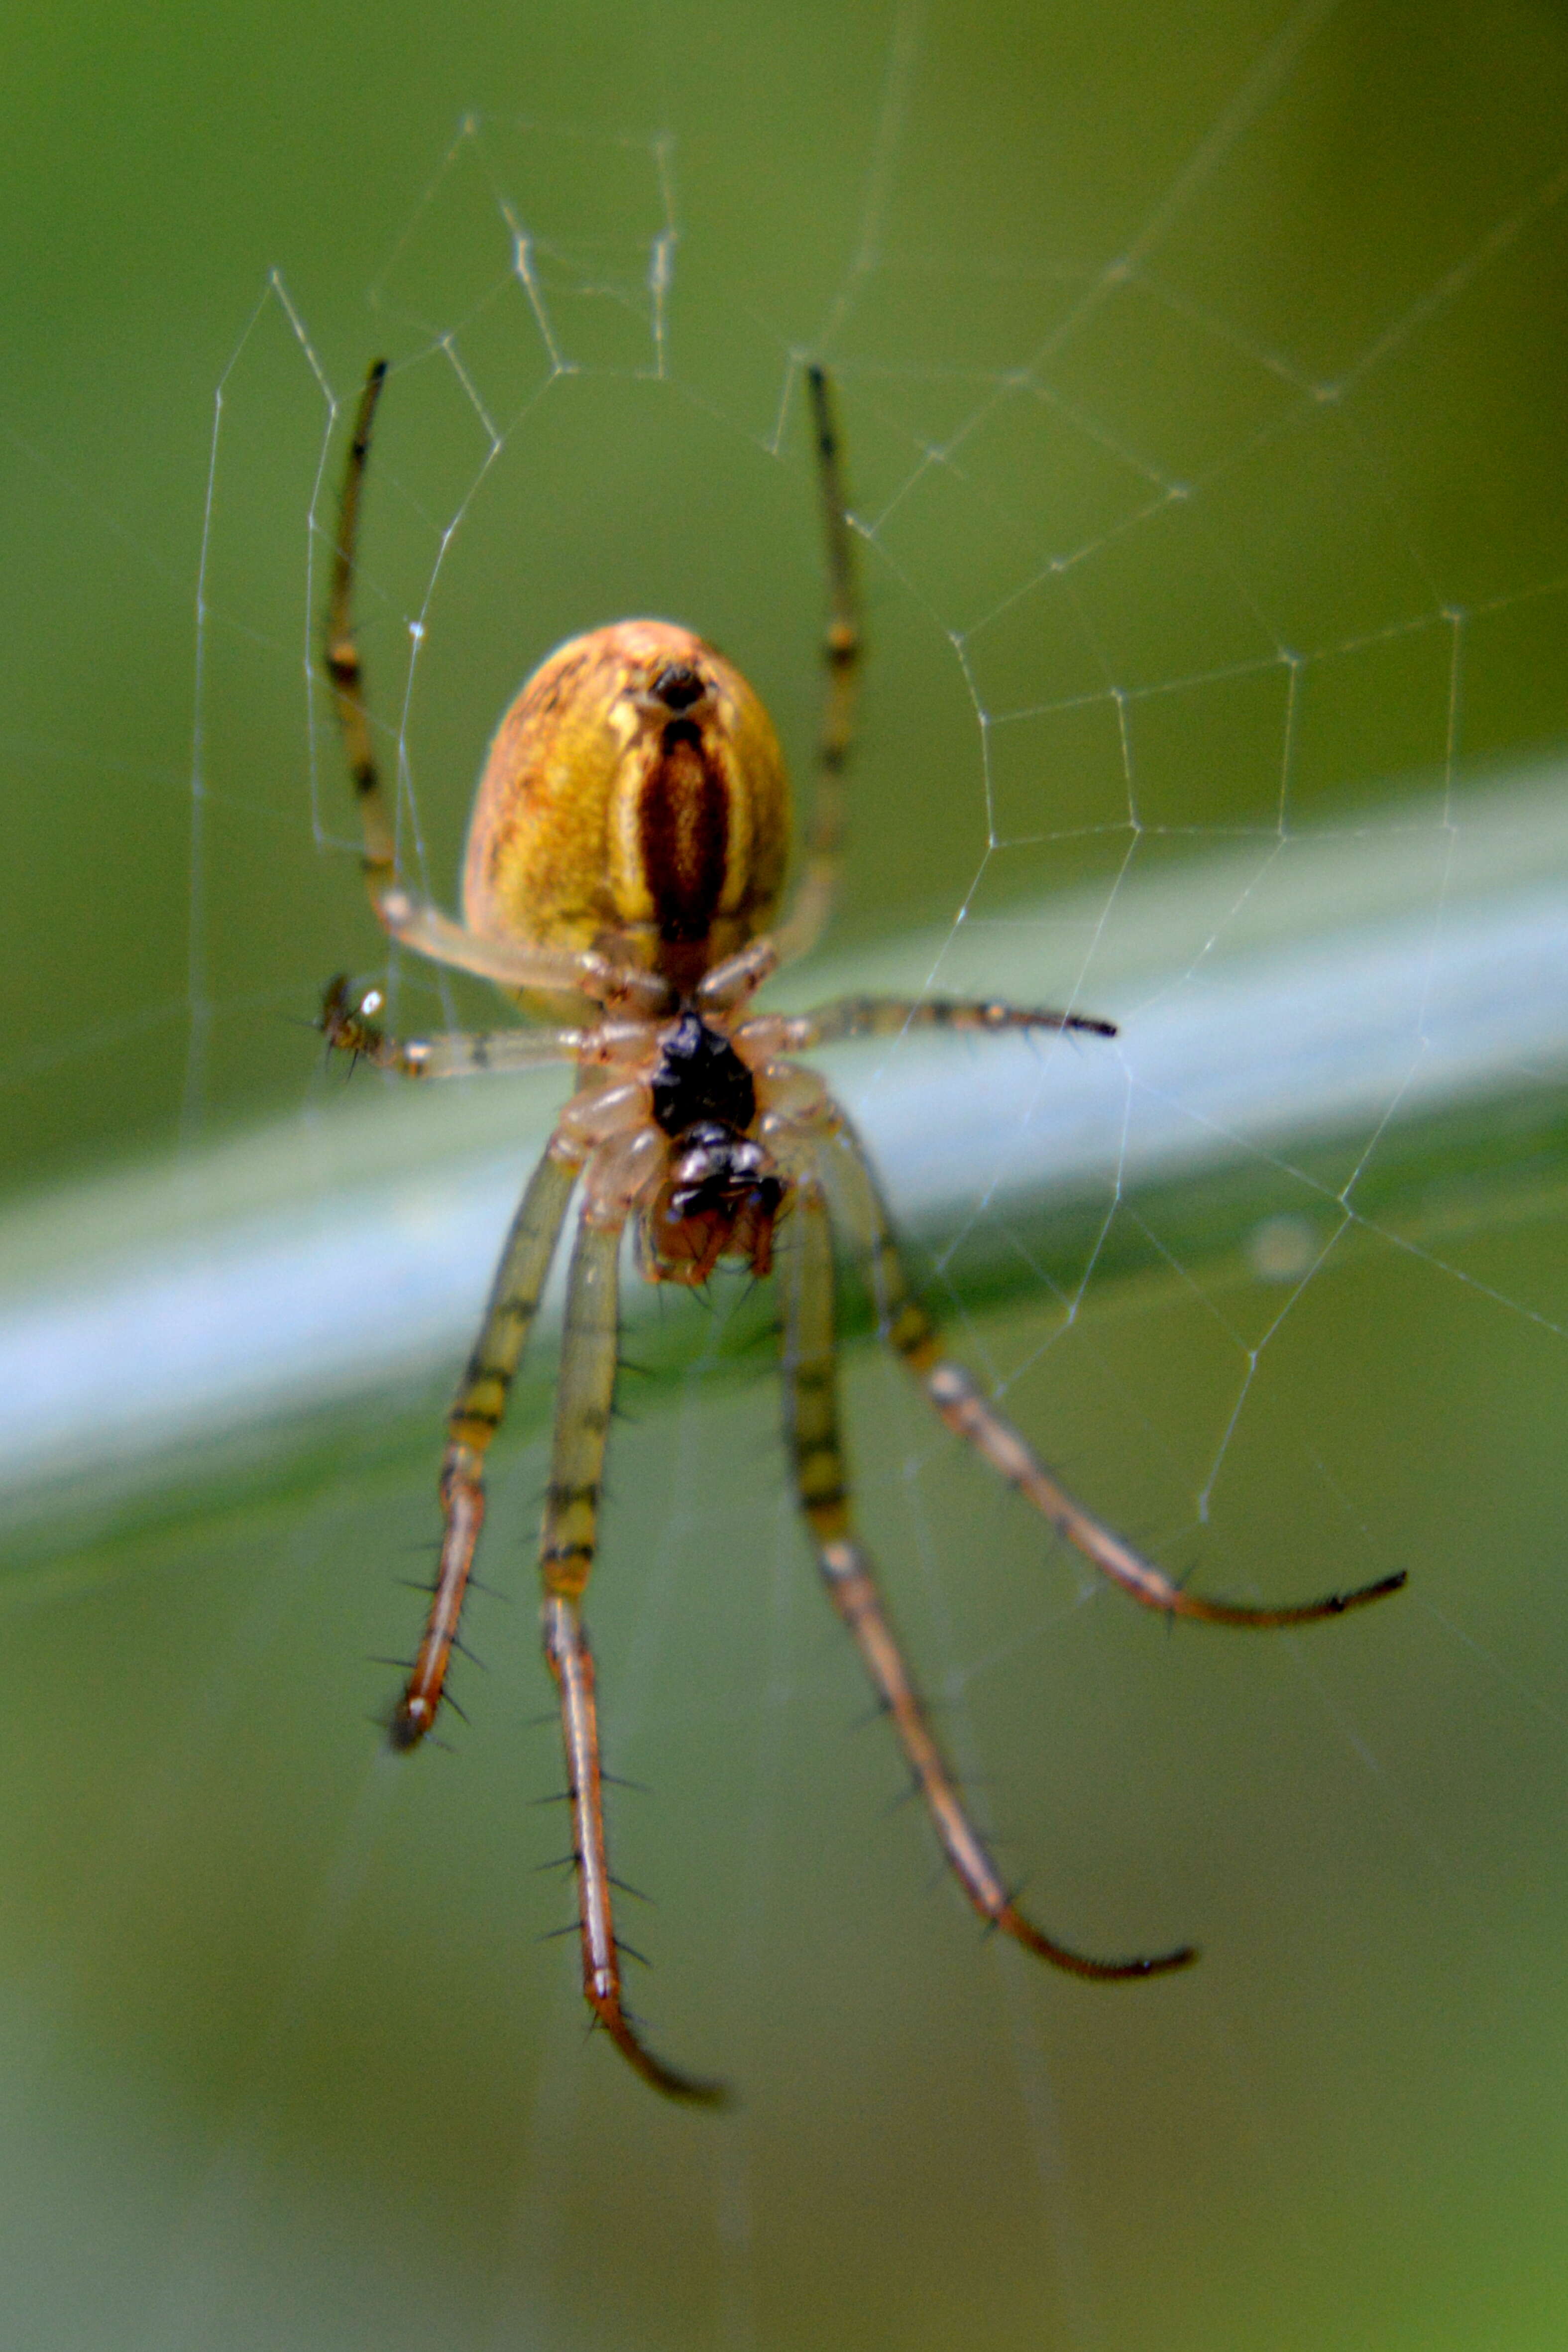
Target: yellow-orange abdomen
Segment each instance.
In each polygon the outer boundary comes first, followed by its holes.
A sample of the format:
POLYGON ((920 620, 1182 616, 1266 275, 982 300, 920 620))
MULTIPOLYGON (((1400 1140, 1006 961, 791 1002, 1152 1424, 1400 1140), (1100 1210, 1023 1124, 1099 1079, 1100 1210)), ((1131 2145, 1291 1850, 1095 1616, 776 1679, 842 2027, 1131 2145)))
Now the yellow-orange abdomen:
POLYGON ((703 640, 672 624, 636 620, 567 641, 534 673, 503 719, 490 747, 469 827, 463 901, 468 925, 483 934, 570 949, 622 946, 638 964, 662 971, 683 990, 768 924, 779 898, 788 848, 789 790, 779 747, 763 706, 739 672, 703 640))

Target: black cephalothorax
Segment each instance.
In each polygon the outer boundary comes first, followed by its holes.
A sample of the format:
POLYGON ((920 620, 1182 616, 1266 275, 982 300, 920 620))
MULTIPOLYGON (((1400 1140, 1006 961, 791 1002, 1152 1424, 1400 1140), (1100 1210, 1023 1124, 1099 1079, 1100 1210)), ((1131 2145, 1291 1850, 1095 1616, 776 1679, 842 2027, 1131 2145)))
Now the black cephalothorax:
POLYGON ((683 1013, 661 1040, 661 1056, 651 1081, 653 1117, 658 1126, 673 1139, 683 1139, 698 1125, 715 1125, 740 1136, 750 1128, 756 1117, 756 1094, 751 1074, 727 1038, 704 1022, 695 1012, 683 1013))

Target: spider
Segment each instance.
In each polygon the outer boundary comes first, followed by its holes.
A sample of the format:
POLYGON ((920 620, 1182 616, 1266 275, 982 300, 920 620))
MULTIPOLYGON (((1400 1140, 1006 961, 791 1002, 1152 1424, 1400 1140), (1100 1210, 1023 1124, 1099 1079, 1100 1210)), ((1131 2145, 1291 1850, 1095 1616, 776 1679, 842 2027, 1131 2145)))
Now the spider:
POLYGON ((1082 1979, 1146 1978, 1189 1965, 1191 1945, 1138 1958, 1090 1958, 1044 1932, 1021 1912, 973 1822, 928 1719, 852 1522, 839 1423, 832 1223, 862 1256, 884 1338, 942 1418, 1106 1577, 1166 1615, 1247 1627, 1301 1626, 1392 1593, 1403 1574, 1298 1606, 1248 1607, 1185 1591, 1078 1501, 953 1360, 908 1279, 878 1182, 842 1109, 796 1054, 836 1041, 929 1026, 979 1032, 1072 1030, 1107 1038, 1114 1024, 1082 1014, 979 1001, 843 999, 800 1018, 751 1009, 758 986, 818 940, 832 903, 862 638, 832 392, 820 366, 806 371, 828 574, 827 677, 810 833, 791 909, 775 928, 789 845, 789 797, 781 752, 765 708, 736 667, 703 638, 663 620, 630 620, 570 639, 549 655, 501 718, 470 818, 460 924, 413 894, 399 873, 393 823, 374 753, 352 614, 357 542, 374 416, 387 369, 376 362, 359 403, 343 486, 324 656, 363 823, 363 871, 374 913, 392 940, 438 963, 487 978, 544 1025, 399 1041, 375 1025, 382 997, 330 983, 319 1024, 330 1045, 413 1079, 447 1079, 560 1062, 576 1066, 576 1087, 521 1198, 450 1414, 439 1488, 444 1530, 426 1625, 389 1729, 393 1748, 413 1750, 435 1725, 485 1512, 484 1468, 574 1194, 580 1196, 570 1257, 550 1471, 540 1538, 543 1650, 559 1697, 585 1997, 594 2020, 647 2084, 680 2101, 720 2101, 725 2085, 679 2071, 652 2051, 624 2000, 607 1855, 594 1667, 582 1620, 618 1361, 618 1279, 628 1223, 644 1279, 695 1286, 727 1258, 779 1278, 785 1430, 795 1485, 828 1595, 853 1638, 950 1865, 977 1912, 1030 1951, 1082 1979))

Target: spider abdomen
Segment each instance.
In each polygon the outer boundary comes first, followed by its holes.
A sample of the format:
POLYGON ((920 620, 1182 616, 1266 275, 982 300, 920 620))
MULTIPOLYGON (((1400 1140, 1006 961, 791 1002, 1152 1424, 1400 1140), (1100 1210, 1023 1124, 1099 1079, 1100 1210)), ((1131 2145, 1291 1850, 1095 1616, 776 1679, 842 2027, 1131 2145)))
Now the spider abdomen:
POLYGON ((464 912, 474 931, 553 948, 589 950, 613 940, 619 953, 663 973, 684 993, 705 971, 747 942, 772 918, 782 884, 789 834, 789 792, 780 750, 767 712, 740 671, 698 636, 670 623, 640 620, 597 630, 562 644, 533 674, 503 718, 490 748, 471 820, 464 875, 464 912))

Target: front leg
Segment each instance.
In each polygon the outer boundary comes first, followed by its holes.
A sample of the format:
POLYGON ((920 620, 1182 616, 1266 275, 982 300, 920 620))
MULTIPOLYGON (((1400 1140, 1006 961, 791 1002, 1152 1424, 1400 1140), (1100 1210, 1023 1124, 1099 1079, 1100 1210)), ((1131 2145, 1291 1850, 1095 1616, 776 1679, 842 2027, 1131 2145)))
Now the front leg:
POLYGON ((548 950, 523 940, 493 940, 472 932, 411 891, 400 871, 394 811, 385 791, 376 756, 354 618, 359 534, 376 412, 387 374, 387 362, 379 360, 371 366, 356 411, 341 492, 321 665, 330 686, 362 826, 361 866, 372 910, 390 937, 436 962, 490 979, 502 987, 566 992, 580 989, 601 1001, 663 1010, 668 992, 656 976, 614 966, 596 950, 548 950))
POLYGON ((1055 1009, 1019 1009, 998 1001, 926 996, 914 1000, 858 995, 837 1000, 805 1015, 795 1026, 805 1034, 790 1038, 790 1051, 855 1038, 898 1034, 908 1028, 941 1028, 968 1032, 1066 1030, 1109 1037, 1118 1034, 1115 1023, 1093 1016, 1055 1009))
POLYGON ((347 977, 340 974, 328 984, 317 1026, 332 1048, 412 1079, 441 1079, 509 1073, 579 1058, 587 1042, 586 1032, 571 1029, 513 1027, 496 1032, 445 1033, 423 1039, 400 1039, 388 1036, 373 1019, 383 1003, 379 991, 371 990, 355 1004, 347 977))

